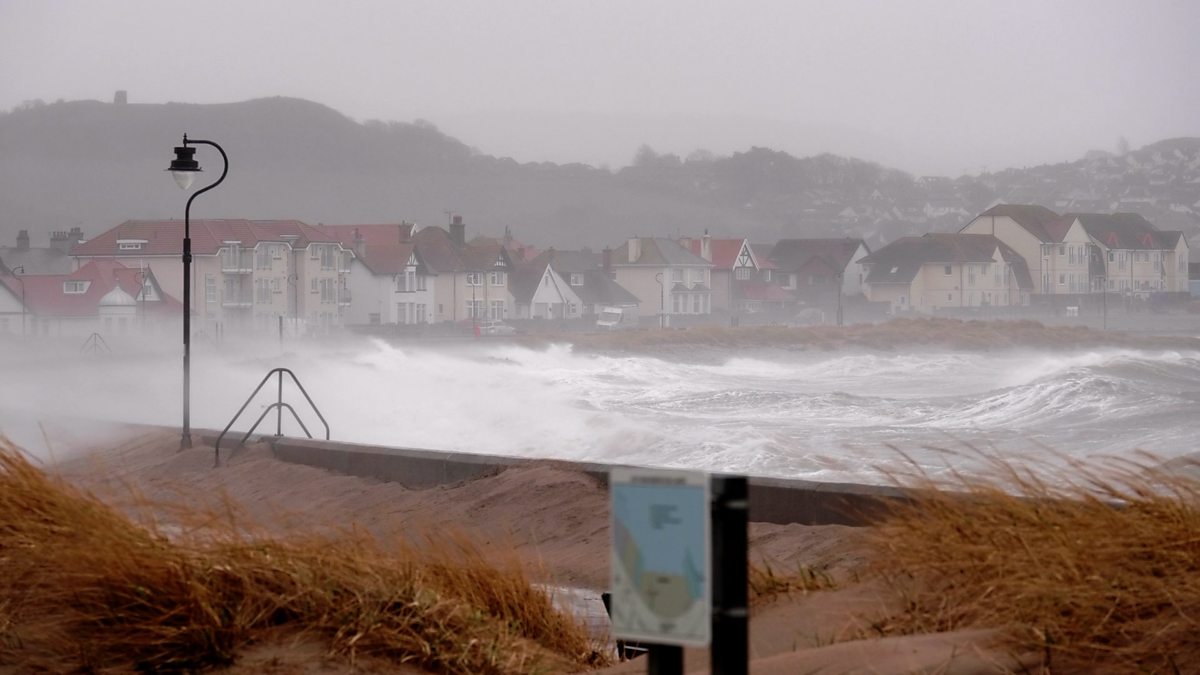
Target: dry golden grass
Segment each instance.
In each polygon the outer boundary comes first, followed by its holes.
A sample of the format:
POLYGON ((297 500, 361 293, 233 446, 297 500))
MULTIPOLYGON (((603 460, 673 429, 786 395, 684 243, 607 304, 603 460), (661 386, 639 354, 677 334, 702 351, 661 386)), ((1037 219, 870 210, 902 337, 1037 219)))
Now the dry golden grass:
POLYGON ((908 633, 988 626, 1005 630, 1011 650, 1040 652, 1044 665, 1061 672, 1200 672, 1200 485, 1195 480, 1141 467, 1100 471, 1074 466, 1077 478, 1068 486, 1047 484, 1031 472, 996 461, 1000 478, 990 481, 959 478, 967 496, 931 489, 918 490, 913 504, 899 505, 874 536, 879 568, 904 607, 881 631, 908 633))
POLYGON ((749 597, 751 604, 760 604, 780 596, 786 596, 836 588, 837 584, 829 573, 821 569, 806 565, 799 565, 793 570, 780 571, 765 561, 750 566, 748 571, 749 597))
POLYGON ((516 673, 577 671, 603 661, 581 626, 556 611, 545 594, 533 588, 518 564, 497 565, 464 538, 452 538, 387 553, 368 535, 351 531, 332 538, 293 536, 281 540, 248 533, 217 513, 175 513, 179 522, 206 523, 169 539, 153 526, 139 525, 104 502, 38 470, 6 440, 0 444, 0 611, 0 667, 51 670, 200 670, 235 663, 241 649, 266 636, 289 632, 326 643, 330 654, 350 660, 369 656, 443 673, 516 673))

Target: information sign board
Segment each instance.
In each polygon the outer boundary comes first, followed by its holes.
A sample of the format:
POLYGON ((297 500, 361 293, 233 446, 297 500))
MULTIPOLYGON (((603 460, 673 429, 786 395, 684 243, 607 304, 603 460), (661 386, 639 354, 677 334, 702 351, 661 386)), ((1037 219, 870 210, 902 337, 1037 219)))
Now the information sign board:
POLYGON ((640 468, 615 468, 610 474, 612 547, 611 552, 612 588, 611 617, 614 637, 657 644, 708 645, 711 637, 711 533, 709 477, 702 473, 640 468))

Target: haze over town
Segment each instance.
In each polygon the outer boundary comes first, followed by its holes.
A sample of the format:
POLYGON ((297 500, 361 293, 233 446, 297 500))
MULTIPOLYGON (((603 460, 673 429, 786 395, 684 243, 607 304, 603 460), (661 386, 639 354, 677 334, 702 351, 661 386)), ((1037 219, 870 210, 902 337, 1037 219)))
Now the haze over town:
POLYGON ((114 90, 128 90, 131 102, 229 102, 274 95, 306 98, 332 106, 358 120, 426 120, 484 153, 527 161, 580 162, 615 168, 628 165, 641 144, 684 157, 701 148, 721 155, 759 145, 801 156, 826 152, 874 161, 915 174, 952 175, 1073 160, 1092 149, 1114 150, 1122 137, 1135 147, 1175 136, 1197 135, 1200 84, 1192 69, 1200 59, 1200 7, 1190 2, 860 2, 607 2, 603 3, 511 2, 430 3, 361 1, 339 6, 321 2, 144 2, 129 0, 101 3, 55 0, 0 4, 0 109, 31 100, 110 99, 114 90))

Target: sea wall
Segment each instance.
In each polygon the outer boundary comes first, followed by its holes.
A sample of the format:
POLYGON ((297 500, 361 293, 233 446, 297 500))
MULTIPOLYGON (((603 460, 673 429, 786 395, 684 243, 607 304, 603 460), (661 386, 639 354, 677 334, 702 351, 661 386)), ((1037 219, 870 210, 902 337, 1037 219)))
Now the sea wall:
MULTIPOLYGON (((276 456, 281 460, 322 468, 340 473, 398 483, 417 489, 457 483, 495 474, 512 467, 549 464, 586 474, 606 484, 611 465, 594 463, 533 459, 356 444, 328 441, 265 437, 272 445, 276 456)), ((755 522, 779 523, 865 525, 875 520, 888 503, 905 499, 905 491, 893 487, 843 483, 828 483, 794 479, 762 478, 751 477, 750 482, 750 519, 755 522)))

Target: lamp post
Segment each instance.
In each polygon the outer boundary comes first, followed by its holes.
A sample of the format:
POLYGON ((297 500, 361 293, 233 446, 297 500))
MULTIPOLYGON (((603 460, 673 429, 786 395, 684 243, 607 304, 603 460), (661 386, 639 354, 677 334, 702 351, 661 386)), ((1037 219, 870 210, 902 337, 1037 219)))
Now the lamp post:
POLYGON ((836 326, 844 326, 843 317, 843 299, 844 269, 836 274, 836 299, 837 303, 836 310, 836 326))
POLYGON ((14 278, 21 282, 22 326, 22 338, 24 339, 26 335, 26 311, 25 288, 23 279, 17 275, 18 270, 21 274, 25 274, 25 270, 23 266, 15 266, 12 270, 14 278))
POLYGON ((655 278, 660 286, 660 298, 659 327, 662 330, 665 326, 665 296, 664 273, 660 272, 661 273, 656 273, 655 278))
POLYGON ((224 180, 228 171, 228 160, 225 151, 213 141, 188 139, 185 133, 183 137, 183 145, 174 147, 175 157, 168 169, 181 189, 187 190, 191 185, 196 173, 201 171, 199 164, 193 157, 196 150, 190 145, 206 145, 216 148, 223 160, 223 169, 219 178, 214 182, 194 192, 187 201, 185 209, 185 226, 182 257, 183 271, 183 421, 181 440, 181 449, 191 448, 190 423, 190 323, 191 301, 191 266, 192 258, 190 232, 190 208, 193 200, 198 196, 214 188, 224 180))

